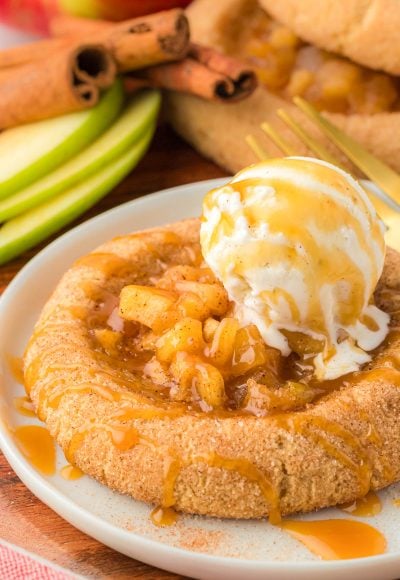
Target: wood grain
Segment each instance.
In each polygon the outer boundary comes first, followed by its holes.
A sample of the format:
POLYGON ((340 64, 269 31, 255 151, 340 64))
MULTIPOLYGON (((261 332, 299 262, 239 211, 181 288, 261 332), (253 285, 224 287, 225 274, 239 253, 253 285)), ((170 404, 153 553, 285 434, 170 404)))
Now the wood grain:
MULTIPOLYGON (((154 580, 161 578, 174 579, 182 577, 151 567, 117 553, 77 530, 42 503, 28 490, 11 469, 3 455, 0 452, 0 537, 24 548, 74 572, 89 578, 120 580, 135 578, 154 580)), ((64 230, 70 229, 79 223, 112 207, 154 191, 187 183, 226 175, 222 170, 204 159, 191 149, 165 126, 161 125, 158 130, 149 153, 131 175, 126 179, 111 193, 91 210, 64 230)), ((0 268, 0 295, 24 264, 52 240, 48 240, 19 258, 0 268)))

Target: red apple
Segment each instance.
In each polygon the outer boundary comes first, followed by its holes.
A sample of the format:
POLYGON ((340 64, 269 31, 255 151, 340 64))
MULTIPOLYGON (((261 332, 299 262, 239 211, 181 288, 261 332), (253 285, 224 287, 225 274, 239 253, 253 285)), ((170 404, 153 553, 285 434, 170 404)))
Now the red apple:
POLYGON ((188 5, 191 0, 59 0, 60 6, 68 13, 79 16, 85 16, 113 20, 121 20, 176 7, 184 7, 188 5))
POLYGON ((40 33, 48 33, 48 21, 54 16, 61 13, 65 13, 77 16, 115 20, 121 20, 176 7, 186 7, 192 0, 0 0, 0 20, 13 26, 40 33))

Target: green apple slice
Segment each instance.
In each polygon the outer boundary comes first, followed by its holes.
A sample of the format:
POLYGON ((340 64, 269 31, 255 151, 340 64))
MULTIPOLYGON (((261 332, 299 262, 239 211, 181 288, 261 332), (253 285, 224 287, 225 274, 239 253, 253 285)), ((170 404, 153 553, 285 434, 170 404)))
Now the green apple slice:
POLYGON ((158 113, 161 97, 158 91, 144 91, 134 96, 115 122, 93 143, 69 161, 58 168, 47 176, 0 202, 0 223, 10 219, 42 203, 86 178, 120 155, 140 137, 149 126, 153 124, 158 113))
POLYGON ((0 228, 0 264, 4 263, 40 242, 82 214, 117 185, 134 167, 145 153, 154 133, 155 127, 155 122, 132 148, 125 152, 121 156, 81 183, 39 206, 9 221, 0 228))
POLYGON ((10 129, 0 133, 0 200, 5 198, 35 181, 72 157, 99 136, 113 121, 122 107, 123 101, 123 90, 121 82, 117 81, 104 95, 97 105, 91 109, 10 129))

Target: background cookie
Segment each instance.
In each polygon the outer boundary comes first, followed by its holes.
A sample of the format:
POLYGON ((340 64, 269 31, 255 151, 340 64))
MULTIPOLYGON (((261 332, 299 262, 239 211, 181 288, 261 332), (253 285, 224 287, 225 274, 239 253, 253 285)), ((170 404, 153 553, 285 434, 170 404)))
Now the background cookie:
MULTIPOLYGON (((260 124, 266 120, 277 129, 287 141, 293 145, 298 156, 311 153, 276 116, 275 112, 279 108, 285 109, 340 159, 351 171, 356 172, 349 162, 297 110, 290 102, 268 91, 262 85, 251 97, 240 103, 225 105, 206 101, 188 95, 173 93, 167 94, 165 108, 167 117, 175 130, 203 154, 233 173, 258 160, 245 142, 245 137, 249 134, 254 134, 270 157, 282 156, 281 151, 275 147, 260 129, 260 124)), ((253 11, 259 9, 256 0, 221 0, 217 3, 213 0, 195 0, 189 7, 187 11, 195 41, 207 43, 221 50, 228 48, 234 42, 240 28, 245 26, 253 11)), ((327 117, 379 158, 400 172, 400 141, 392 136, 400 132, 400 112, 395 111, 371 115, 327 113, 327 117)), ((302 1, 299 5, 303 11, 304 6, 302 1)), ((282 7, 278 1, 277 6, 282 7)))
POLYGON ((397 0, 300 0, 260 0, 260 4, 275 18, 285 24, 295 32, 299 37, 327 50, 341 54, 359 63, 371 68, 384 70, 395 75, 400 75, 400 38, 399 34, 400 20, 400 6, 397 0))

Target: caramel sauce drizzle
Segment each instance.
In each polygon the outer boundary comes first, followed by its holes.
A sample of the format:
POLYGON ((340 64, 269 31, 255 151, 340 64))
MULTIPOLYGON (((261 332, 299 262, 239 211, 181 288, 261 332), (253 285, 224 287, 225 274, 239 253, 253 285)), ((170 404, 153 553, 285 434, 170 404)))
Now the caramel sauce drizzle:
POLYGON ((95 423, 87 428, 83 428, 79 430, 72 436, 66 451, 65 454, 66 460, 73 465, 75 464, 75 456, 77 451, 83 443, 87 435, 92 432, 98 430, 103 430, 109 435, 114 446, 121 451, 127 451, 136 445, 140 439, 138 431, 133 427, 121 424, 95 423))
POLYGON ((379 433, 373 417, 364 409, 362 409, 354 405, 355 401, 351 402, 342 400, 340 402, 341 406, 346 410, 354 412, 355 408, 357 411, 357 417, 359 421, 365 424, 366 428, 366 434, 364 435, 366 442, 371 444, 370 452, 374 455, 375 459, 381 464, 383 475, 388 480, 394 479, 393 478, 395 471, 393 466, 389 462, 379 451, 383 443, 382 438, 379 433))
POLYGON ((380 532, 370 525, 361 522, 344 519, 332 519, 328 520, 307 521, 293 520, 286 520, 281 523, 280 527, 302 543, 313 553, 325 560, 347 559, 367 557, 382 554, 386 551, 386 539, 380 532))
POLYGON ((128 272, 132 270, 132 264, 127 260, 113 253, 97 252, 93 252, 78 259, 74 264, 75 268, 82 266, 92 268, 102 273, 107 277, 122 275, 124 271, 128 272))
POLYGON ((82 383, 84 384, 73 385, 65 388, 61 387, 61 392, 57 390, 48 397, 48 406, 54 410, 58 408, 62 399, 65 394, 76 392, 81 394, 90 393, 94 393, 111 402, 117 402, 121 401, 122 393, 111 389, 103 385, 90 383, 82 383))
POLYGON ((23 385, 24 383, 23 362, 22 358, 7 353, 6 358, 10 371, 14 379, 19 383, 23 385))
MULTIPOLYGON (((237 472, 250 481, 257 483, 270 509, 270 522, 275 523, 280 522, 279 501, 278 493, 266 477, 253 463, 245 459, 231 459, 223 457, 214 452, 202 456, 190 457, 186 460, 180 458, 170 450, 165 463, 163 492, 160 509, 172 508, 175 503, 174 489, 176 480, 183 468, 195 463, 205 463, 211 467, 219 468, 237 472)), ((74 465, 76 453, 89 433, 98 430, 104 430, 110 434, 113 444, 122 451, 126 451, 138 444, 149 445, 156 449, 160 447, 157 443, 139 434, 136 428, 128 425, 111 423, 97 423, 79 431, 73 435, 65 454, 69 462, 74 465)), ((128 408, 119 412, 110 418, 125 421, 134 419, 171 418, 180 417, 183 413, 183 408, 173 409, 136 409, 128 408)), ((104 387, 95 393, 102 397, 106 392, 104 387)), ((163 518, 161 525, 167 525, 163 518)), ((108 401, 110 396, 107 392, 106 396, 108 401)), ((159 518, 161 512, 156 510, 159 518)), ((169 521, 173 522, 169 516, 169 521)))
POLYGON ((22 397, 18 397, 14 398, 14 406, 17 411, 22 415, 30 417, 35 417, 36 415, 32 402, 28 396, 20 396, 22 397))
POLYGON ((170 526, 176 523, 178 516, 177 512, 171 507, 167 507, 157 506, 151 511, 150 516, 152 523, 158 527, 165 527, 170 526))
MULTIPOLYGON (((313 330, 326 337, 328 346, 330 339, 318 291, 310 290, 320 287, 323 283, 315 284, 316 276, 318 281, 327 280, 334 284, 342 278, 347 280, 352 289, 352 303, 342 300, 338 306, 337 316, 341 324, 346 325, 355 323, 358 313, 362 311, 362 304, 364 293, 359 290, 365 287, 365 274, 359 264, 352 262, 344 251, 338 249, 334 252, 329 252, 325 259, 317 259, 321 254, 320 248, 307 228, 310 207, 314 208, 317 216, 323 203, 329 212, 329 220, 324 220, 324 232, 338 232, 343 223, 343 213, 346 212, 346 223, 352 230, 363 251, 368 256, 368 249, 365 234, 358 217, 351 214, 341 206, 335 207, 324 195, 320 196, 316 195, 314 190, 302 186, 298 182, 294 185, 289 180, 278 177, 269 179, 269 184, 282 193, 277 203, 272 210, 251 203, 252 193, 261 181, 256 178, 245 178, 234 183, 234 189, 239 193, 242 200, 250 201, 243 208, 230 215, 223 214, 225 222, 215 229, 214 238, 209 242, 210 246, 226 235, 226 230, 234 229, 234 223, 243 213, 250 225, 264 222, 269 224, 269 229, 272 234, 284 233, 288 239, 300 243, 314 265, 319 264, 317 269, 305 264, 303 256, 292 251, 288 244, 279 246, 266 239, 252 243, 251 250, 246 246, 242 254, 240 248, 236 249, 237 257, 234 270, 236 274, 243 274, 243 269, 259 266, 267 261, 274 264, 281 263, 288 264, 288 254, 290 254, 290 265, 301 273, 309 291, 308 320, 313 321, 313 330), (298 217, 296 224, 288 224, 288 198, 298 217), (253 208, 257 206, 257 216, 253 208)), ((315 166, 312 177, 317 182, 322 183, 328 169, 315 166)), ((337 181, 334 185, 343 196, 348 186, 343 176, 337 176, 337 181)), ((370 234, 379 245, 381 236, 377 224, 370 224, 370 234)), ((379 274, 375 264, 371 262, 371 285, 378 282, 379 274)), ((210 191, 203 203, 210 210, 214 193, 210 191)), ((228 270, 232 260, 226 260, 220 264, 221 268, 228 270)), ((360 198, 354 200, 360 208, 364 209, 364 201, 360 198)), ((273 301, 278 298, 272 290, 271 297, 273 301)), ((293 309, 293 300, 288 304, 293 309)))
POLYGON ((363 495, 368 492, 372 473, 371 470, 370 460, 363 447, 360 440, 352 433, 337 423, 315 415, 306 416, 289 414, 288 416, 281 416, 271 419, 276 423, 278 427, 295 434, 300 434, 309 438, 324 449, 326 453, 356 474, 359 480, 360 486, 360 493, 363 495), (313 430, 313 427, 317 427, 322 431, 328 433, 342 441, 350 449, 358 460, 353 459, 345 452, 339 449, 323 435, 313 430))
POLYGON ((171 509, 175 504, 175 500, 174 489, 176 481, 182 469, 182 461, 177 457, 173 455, 168 455, 165 461, 164 468, 164 474, 163 495, 160 508, 165 509, 171 509))
POLYGON ((84 475, 83 471, 81 470, 77 467, 70 464, 66 464, 60 471, 60 475, 65 479, 71 481, 79 479, 84 475))
POLYGON ((277 491, 261 470, 260 470, 250 461, 244 458, 236 459, 232 459, 221 456, 214 451, 205 455, 200 455, 189 459, 190 463, 205 463, 209 466, 239 473, 243 477, 250 481, 254 482, 258 485, 263 496, 269 508, 269 519, 272 524, 278 524, 281 520, 281 516, 279 508, 279 496, 277 491))
POLYGON ((118 413, 114 414, 112 418, 122 421, 136 420, 137 419, 150 420, 155 418, 164 419, 171 419, 180 417, 184 415, 185 411, 183 406, 177 406, 170 409, 164 409, 144 408, 140 409, 127 407, 128 408, 122 408, 118 413))
POLYGON ((352 515, 360 517, 371 517, 379 514, 382 510, 382 503, 378 495, 373 491, 369 491, 367 495, 352 502, 342 504, 338 506, 341 510, 352 515))
POLYGON ((32 425, 22 426, 16 428, 13 433, 16 443, 21 452, 28 461, 39 471, 43 474, 49 476, 54 475, 55 471, 56 454, 55 443, 53 438, 45 427, 32 425))
MULTIPOLYGON (((182 469, 194 463, 204 463, 210 467, 232 471, 257 484, 269 508, 271 523, 279 523, 281 519, 279 507, 279 492, 260 469, 246 458, 233 459, 224 457, 214 452, 185 459, 177 456, 173 450, 169 449, 165 459, 163 492, 160 506, 153 510, 151 517, 155 525, 170 525, 176 521, 174 487, 182 469)), ((337 423, 315 415, 307 417, 293 414, 281 415, 267 419, 276 422, 282 429, 305 436, 320 446, 332 457, 356 474, 360 482, 360 490, 363 495, 368 492, 371 476, 371 461, 360 439, 337 423), (329 434, 343 443, 351 453, 339 449, 320 432, 329 434)), ((121 392, 107 386, 89 382, 71 386, 66 384, 63 377, 52 377, 42 385, 39 408, 43 408, 46 398, 50 409, 57 410, 64 394, 73 392, 92 393, 110 402, 137 402, 140 398, 149 405, 149 398, 137 392, 137 383, 124 375, 125 362, 99 351, 94 351, 81 345, 74 345, 102 367, 92 372, 95 378, 102 376, 111 379, 125 389, 133 389, 135 393, 121 392), (111 363, 114 368, 110 370, 111 363)), ((188 412, 187 406, 175 403, 163 409, 123 407, 105 423, 94 422, 76 432, 71 438, 66 454, 67 459, 73 465, 64 467, 67 473, 74 471, 75 456, 88 434, 97 430, 106 431, 114 446, 121 451, 127 451, 140 444, 148 445, 155 449, 162 449, 161 445, 140 434, 137 428, 124 422, 140 419, 147 420, 154 418, 175 419, 188 412)), ((129 262, 113 254, 93 253, 79 260, 76 265, 94 268, 107 276, 128 272, 131 266, 129 262)), ((45 371, 53 375, 68 368, 80 368, 78 363, 53 365, 47 368, 44 363, 46 358, 65 348, 65 343, 45 350, 34 359, 26 370, 26 386, 28 394, 31 387, 45 371)), ((390 377, 395 377, 395 384, 400 385, 400 372, 386 367, 357 374, 356 380, 367 378, 381 378, 383 370, 390 377)), ((79 319, 86 319, 87 310, 79 306, 68 306, 69 313, 79 319)), ((368 436, 371 443, 380 444, 379 434, 372 428, 368 436)), ((48 330, 48 326, 44 323, 32 337, 31 342, 48 330)), ((294 528, 289 530, 292 524, 288 521, 281 524, 282 528, 295 533, 294 528)), ((180 244, 180 238, 173 233, 170 243, 180 244)), ((65 325, 64 321, 53 326, 60 327, 65 325)), ((298 526, 308 522, 292 522, 298 526)), ((336 545, 337 553, 343 553, 336 545)), ((304 535, 304 530, 295 532, 304 535)), ((371 421, 366 415, 365 420, 371 421)), ((194 249, 194 259, 197 255, 194 249)), ((226 416, 226 411, 220 414, 226 416)), ((348 524, 333 524, 337 526, 348 524)), ((333 520, 343 522, 347 520, 333 520)))
MULTIPOLYGON (((312 438, 316 443, 320 445, 333 457, 357 473, 360 480, 360 484, 363 494, 368 491, 370 480, 370 469, 369 464, 365 459, 363 449, 358 439, 352 434, 337 424, 315 416, 304 420, 299 416, 289 415, 272 418, 281 427, 312 438), (312 427, 316 427, 328 432, 339 438, 355 453, 363 458, 360 465, 352 459, 345 453, 337 448, 319 433, 314 431, 312 427)), ((224 458, 215 453, 211 453, 205 456, 196 457, 184 462, 173 457, 164 478, 164 491, 161 505, 162 509, 172 508, 175 502, 174 495, 174 488, 175 482, 182 468, 194 462, 203 462, 212 467, 235 471, 249 480, 257 483, 270 509, 270 522, 275 523, 280 522, 279 507, 279 495, 277 491, 258 468, 247 459, 232 459, 224 458)), ((145 442, 135 428, 126 425, 104 424, 95 424, 86 429, 81 430, 72 437, 66 455, 67 459, 73 464, 76 451, 82 444, 87 434, 93 430, 100 429, 106 430, 110 435, 113 443, 119 450, 128 450, 140 442, 145 442)), ((129 401, 136 400, 130 393, 119 392, 100 384, 87 383, 66 387, 55 380, 52 386, 59 386, 48 399, 49 406, 53 409, 57 409, 63 396, 69 392, 80 392, 93 393, 111 402, 129 401)), ((181 416, 184 412, 184 405, 177 408, 163 410, 126 408, 121 410, 114 418, 120 421, 127 421, 141 418, 148 419, 159 417, 172 418, 181 416)), ((156 510, 158 519, 165 525, 166 519, 161 517, 161 512, 156 510)), ((48 389, 44 389, 47 397, 48 389)), ((167 521, 173 521, 168 516, 167 521)))

